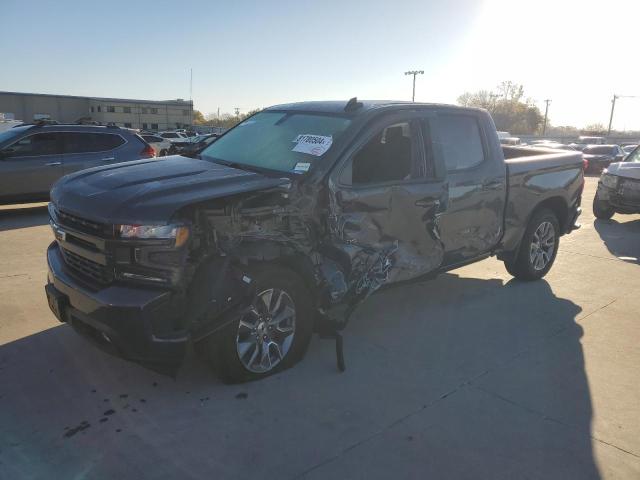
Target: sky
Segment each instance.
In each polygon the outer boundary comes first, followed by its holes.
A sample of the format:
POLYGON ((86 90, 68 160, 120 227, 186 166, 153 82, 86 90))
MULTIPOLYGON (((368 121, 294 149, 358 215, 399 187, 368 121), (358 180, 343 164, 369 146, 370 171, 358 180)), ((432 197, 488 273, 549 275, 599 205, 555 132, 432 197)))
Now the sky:
MULTIPOLYGON (((504 79, 524 84, 525 92, 544 112, 544 99, 550 99, 549 120, 554 125, 608 124, 612 95, 640 95, 640 63, 637 59, 639 42, 634 22, 640 17, 640 0, 579 1, 569 0, 471 0, 269 1, 139 0, 78 1, 2 0, 0 7, 0 58, 5 59, 0 70, 0 90, 11 91, 163 100, 190 97, 190 68, 193 72, 192 96, 195 108, 206 114, 249 110, 292 101, 335 99, 411 99, 411 77, 403 75, 406 70, 425 70, 416 80, 416 101, 454 103, 462 92, 493 88, 504 79)), ((612 127, 622 130, 640 129, 640 98, 619 98, 612 127)))

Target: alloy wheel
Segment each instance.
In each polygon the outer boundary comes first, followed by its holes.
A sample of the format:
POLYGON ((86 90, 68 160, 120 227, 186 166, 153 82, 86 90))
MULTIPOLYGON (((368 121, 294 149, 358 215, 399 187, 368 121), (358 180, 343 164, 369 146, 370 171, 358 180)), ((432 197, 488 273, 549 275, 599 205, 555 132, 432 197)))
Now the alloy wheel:
POLYGON ((250 309, 240 320, 236 340, 236 347, 239 359, 247 370, 256 373, 265 373, 276 367, 286 356, 290 349, 294 339, 296 314, 295 305, 290 295, 284 290, 274 288, 261 291, 256 297, 250 309))
POLYGON ((545 221, 540 224, 534 233, 530 248, 530 262, 534 269, 538 271, 543 270, 548 264, 553 256, 555 245, 555 229, 551 222, 545 221))

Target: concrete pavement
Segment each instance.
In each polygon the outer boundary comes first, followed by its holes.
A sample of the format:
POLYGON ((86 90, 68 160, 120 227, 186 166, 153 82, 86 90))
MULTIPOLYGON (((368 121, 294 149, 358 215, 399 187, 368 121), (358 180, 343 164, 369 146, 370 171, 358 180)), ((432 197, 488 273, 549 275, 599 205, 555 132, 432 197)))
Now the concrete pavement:
POLYGON ((610 221, 594 221, 590 207, 597 179, 589 178, 584 197, 583 228, 562 239, 557 262, 543 282, 523 283, 511 279, 500 262, 491 259, 442 275, 433 281, 388 289, 375 295, 359 308, 345 333, 346 373, 337 373, 332 342, 315 338, 306 357, 297 367, 259 382, 237 386, 224 386, 202 365, 190 357, 174 380, 100 352, 50 315, 43 293, 46 271, 44 252, 52 237, 44 208, 2 208, 0 221, 0 478, 20 479, 197 478, 345 478, 640 479, 640 297, 640 216, 616 216, 610 221))

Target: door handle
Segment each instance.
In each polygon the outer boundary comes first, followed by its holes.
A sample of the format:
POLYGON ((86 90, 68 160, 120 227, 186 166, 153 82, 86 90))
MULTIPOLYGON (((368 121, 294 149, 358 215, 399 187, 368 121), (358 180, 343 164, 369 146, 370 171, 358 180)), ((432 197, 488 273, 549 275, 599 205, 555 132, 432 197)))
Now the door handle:
POLYGON ((437 199, 426 199, 424 200, 417 200, 415 203, 416 206, 425 208, 434 207, 439 208, 441 202, 437 199))
POLYGON ((101 161, 108 161, 115 160, 115 157, 104 157, 106 158, 102 158, 101 161))
POLYGON ((482 188, 486 190, 497 190, 503 187, 503 182, 499 181, 487 181, 482 184, 482 188))
POLYGON ((56 162, 50 162, 45 164, 45 166, 58 166, 62 164, 62 162, 58 161, 56 162))

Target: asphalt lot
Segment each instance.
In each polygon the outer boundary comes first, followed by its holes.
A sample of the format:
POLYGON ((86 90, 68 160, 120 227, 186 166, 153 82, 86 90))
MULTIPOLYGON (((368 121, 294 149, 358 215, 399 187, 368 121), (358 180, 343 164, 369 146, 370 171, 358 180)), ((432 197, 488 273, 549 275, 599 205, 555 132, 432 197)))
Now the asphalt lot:
POLYGON ((44 207, 1 207, 0 216, 0 479, 214 478, 299 478, 640 479, 640 260, 640 216, 616 216, 610 221, 595 221, 590 210, 597 179, 588 178, 583 203, 582 229, 562 239, 556 264, 543 282, 523 283, 512 280, 500 262, 490 259, 446 274, 433 281, 389 289, 375 295, 359 308, 345 333, 346 373, 336 371, 333 342, 315 338, 306 357, 297 367, 263 381, 237 386, 221 385, 205 366, 190 357, 174 380, 102 353, 56 320, 48 310, 43 290, 46 276, 45 249, 52 238, 44 207))

